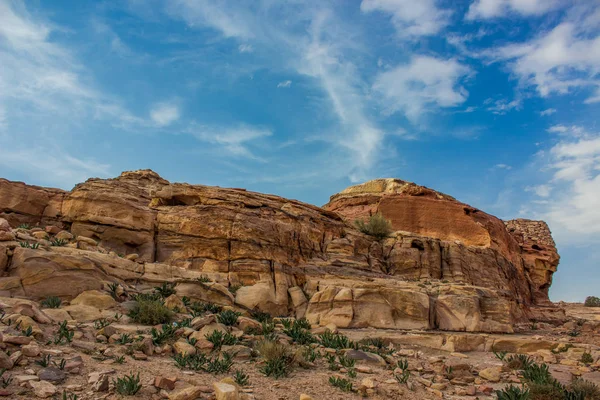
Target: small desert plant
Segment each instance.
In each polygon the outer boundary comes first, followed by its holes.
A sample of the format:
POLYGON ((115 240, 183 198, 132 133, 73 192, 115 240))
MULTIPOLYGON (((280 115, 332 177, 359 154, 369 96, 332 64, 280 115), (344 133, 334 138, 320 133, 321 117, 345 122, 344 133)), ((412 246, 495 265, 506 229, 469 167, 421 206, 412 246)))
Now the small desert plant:
POLYGON ((498 400, 529 400, 529 390, 525 388, 521 388, 516 386, 511 385, 506 387, 502 390, 496 390, 496 393, 498 400))
POLYGON ((164 324, 170 322, 173 316, 172 311, 167 308, 162 301, 156 300, 137 300, 129 315, 134 322, 147 325, 151 325, 164 324))
POLYGON ((63 391, 62 396, 62 400, 78 400, 78 396, 77 395, 72 393, 68 393, 65 391, 63 391))
POLYGON ((585 364, 590 364, 594 362, 594 360, 591 354, 587 352, 583 352, 582 356, 580 361, 585 364))
POLYGON ((120 364, 124 364, 125 362, 125 358, 122 354, 122 356, 116 357, 114 359, 115 363, 120 364))
POLYGON ((186 340, 188 344, 193 345, 191 346, 195 346, 198 341, 197 339, 192 337, 188 337, 186 340))
POLYGON ((404 370, 400 373, 394 373, 394 378, 401 384, 406 384, 411 374, 409 370, 407 369, 405 370, 404 370))
POLYGON ((336 349, 345 349, 354 347, 354 343, 345 336, 341 334, 334 334, 329 331, 327 331, 320 335, 318 340, 324 347, 336 349))
POLYGON ((196 317, 208 312, 209 313, 216 314, 222 312, 222 306, 211 303, 198 302, 194 302, 189 306, 192 311, 192 316, 196 317))
POLYGON ((363 233, 374 237, 379 240, 389 237, 392 232, 392 227, 390 222, 384 218, 380 212, 369 217, 367 222, 357 219, 355 222, 355 226, 363 233))
POLYGON ((120 285, 117 283, 109 283, 108 286, 108 290, 110 294, 113 299, 118 300, 119 298, 118 294, 120 285))
POLYGON ((570 386, 570 389, 573 393, 578 395, 582 398, 586 400, 600 400, 600 388, 595 384, 591 382, 587 381, 583 379, 574 379, 570 386))
POLYGON ((227 332, 223 333, 223 331, 215 330, 209 334, 206 334, 205 337, 209 342, 213 343, 213 349, 218 350, 224 345, 235 345, 238 341, 237 337, 227 332))
POLYGON ((509 352, 503 351, 497 352, 493 350, 493 355, 494 353, 495 357, 501 361, 504 361, 508 353, 509 352))
POLYGON ((288 346, 281 343, 270 341, 262 341, 257 344, 256 348, 260 355, 261 355, 265 362, 264 366, 260 368, 260 372, 267 376, 272 377, 276 379, 287 376, 289 374, 293 360, 293 356, 290 351, 288 346))
POLYGON ((43 357, 39 360, 35 361, 35 363, 43 368, 44 368, 48 367, 51 363, 50 362, 51 357, 48 353, 48 355, 42 356, 43 357))
POLYGON ((140 390, 142 386, 140 383, 139 373, 135 375, 131 373, 128 375, 126 375, 122 378, 117 378, 117 380, 113 380, 114 387, 116 392, 122 395, 128 396, 132 396, 136 394, 140 390))
POLYGON ((600 298, 599 298, 595 296, 587 296, 584 302, 584 306, 587 307, 600 307, 600 298))
POLYGON ((230 293, 234 296, 235 296, 236 292, 243 286, 239 284, 235 284, 237 285, 230 285, 228 289, 230 293))
POLYGON ((217 315, 217 321, 227 326, 232 326, 236 324, 238 318, 241 314, 241 313, 230 310, 224 310, 217 315))
POLYGON ((314 343, 316 340, 309 330, 310 326, 306 320, 299 319, 294 321, 290 324, 289 328, 284 329, 283 332, 291 338, 296 343, 303 345, 314 343), (308 328, 305 327, 308 326, 308 328))
POLYGON ((74 335, 74 331, 68 328, 67 322, 66 320, 59 324, 59 329, 57 333, 57 335, 54 341, 54 344, 60 344, 64 339, 67 343, 71 343, 73 339, 74 335))
POLYGON ((572 330, 566 333, 568 334, 568 335, 572 337, 576 337, 580 335, 580 332, 579 331, 575 329, 576 330, 572 330))
POLYGON ((356 360, 350 358, 344 355, 339 355, 338 358, 339 364, 343 367, 347 369, 354 368, 356 360))
POLYGON ((402 358, 397 361, 397 368, 398 368, 404 371, 404 370, 408 370, 409 366, 408 361, 406 358, 402 358))
POLYGON ((302 354, 306 361, 313 363, 319 358, 321 357, 321 355, 318 351, 311 347, 306 346, 302 354))
POLYGON ((162 282, 164 283, 160 286, 154 288, 154 292, 160 295, 162 298, 166 298, 176 293, 175 286, 177 285, 174 283, 166 282, 162 282))
POLYGON ((47 308, 60 308, 62 301, 59 297, 55 296, 50 296, 41 302, 41 306, 47 308))
POLYGON ((340 368, 337 362, 335 354, 333 354, 327 353, 326 355, 325 353, 325 358, 328 364, 328 369, 332 371, 338 371, 340 368))
POLYGON ((102 318, 94 321, 94 328, 97 330, 103 329, 105 327, 109 325, 110 325, 110 320, 109 322, 106 318, 102 318))
POLYGON ((345 392, 349 392, 353 391, 352 382, 346 379, 333 376, 329 378, 329 383, 333 386, 338 388, 345 392))
POLYGON ((534 362, 529 356, 522 354, 516 354, 505 358, 505 362, 506 362, 508 367, 514 370, 524 370, 532 366, 534 362))
POLYGON ((61 239, 57 239, 55 238, 50 241, 51 246, 60 247, 61 247, 65 246, 68 242, 67 240, 61 239))
POLYGON ((118 344, 125 345, 131 343, 133 343, 133 339, 130 334, 121 334, 119 338, 117 339, 116 343, 118 344))
POLYGON ((7 369, 3 368, 1 369, 0 370, 0 384, 2 387, 3 388, 7 388, 10 384, 12 382, 13 378, 11 375, 4 376, 4 373, 7 371, 5 370, 7 369))
POLYGON ((546 384, 550 384, 554 382, 554 377, 553 379, 551 375, 548 366, 545 364, 537 364, 533 363, 533 364, 525 368, 522 372, 522 379, 527 382, 543 385, 546 384))
POLYGON ((30 224, 24 223, 25 224, 21 224, 16 228, 28 230, 32 228, 31 227, 30 224))
POLYGON ((228 372, 233 364, 232 356, 230 353, 224 352, 221 359, 217 356, 213 358, 208 359, 205 370, 206 372, 214 374, 219 374, 228 372))
POLYGON ((27 242, 19 242, 20 246, 21 247, 23 248, 38 249, 40 245, 39 243, 35 243, 31 244, 27 242))
POLYGON ((201 275, 200 277, 196 278, 196 280, 202 283, 210 283, 213 281, 206 275, 201 275))
POLYGON ((160 345, 175 337, 176 328, 169 324, 162 324, 160 331, 153 327, 151 331, 152 340, 155 345, 160 345))
POLYGON ((246 386, 249 382, 249 375, 240 370, 236 370, 234 374, 234 379, 237 384, 241 386, 246 386))
POLYGON ((28 326, 26 329, 21 331, 23 336, 27 336, 28 337, 32 336, 33 332, 32 326, 28 326))
POLYGON ((252 311, 251 313, 251 317, 256 320, 262 323, 266 322, 270 322, 272 320, 272 316, 268 313, 263 312, 258 310, 256 311, 252 311))
POLYGON ((66 361, 65 359, 61 359, 59 363, 54 362, 52 363, 60 369, 60 370, 64 370, 64 369, 66 365, 66 361))

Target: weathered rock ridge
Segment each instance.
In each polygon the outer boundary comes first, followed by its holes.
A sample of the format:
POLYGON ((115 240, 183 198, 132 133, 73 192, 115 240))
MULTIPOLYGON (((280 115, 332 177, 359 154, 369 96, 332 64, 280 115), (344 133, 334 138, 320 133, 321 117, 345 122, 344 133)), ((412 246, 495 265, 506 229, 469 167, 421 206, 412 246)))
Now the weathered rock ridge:
POLYGON ((178 294, 248 310, 257 309, 279 315, 306 317, 311 323, 352 328, 364 327, 466 331, 512 332, 513 324, 532 316, 540 306, 551 307, 547 294, 559 258, 545 223, 523 220, 505 222, 438 192, 400 180, 377 180, 346 189, 321 208, 284 198, 237 189, 170 183, 150 170, 125 172, 115 179, 90 179, 68 192, 0 180, 0 216, 12 226, 0 240, 0 290, 36 299, 52 295, 72 299, 85 290, 97 290, 113 281, 136 288, 164 281, 176 281, 178 294), (355 230, 352 221, 380 211, 398 232, 380 242, 355 230), (48 240, 60 236, 73 239, 64 247, 51 246, 48 240), (31 236, 18 228, 23 223, 42 227, 31 236), (38 249, 20 247, 19 242, 40 242, 38 249), (226 288, 242 286, 234 292, 226 288), (213 283, 201 282, 207 276, 213 283))

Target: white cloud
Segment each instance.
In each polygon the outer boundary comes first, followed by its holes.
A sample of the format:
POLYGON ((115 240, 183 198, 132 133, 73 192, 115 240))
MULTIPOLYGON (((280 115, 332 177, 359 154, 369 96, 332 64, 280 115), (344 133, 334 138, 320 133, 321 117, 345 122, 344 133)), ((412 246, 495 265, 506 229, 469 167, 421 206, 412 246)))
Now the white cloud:
POLYGON ((565 243, 573 242, 582 243, 588 241, 600 241, 600 208, 597 203, 600 196, 600 133, 584 132, 571 132, 570 128, 562 129, 554 129, 561 135, 559 141, 547 151, 538 155, 541 170, 550 171, 551 175, 547 181, 530 188, 540 197, 548 201, 537 210, 538 216, 548 221, 557 239, 565 243))
POLYGON ((160 103, 155 105, 153 109, 150 112, 150 117, 159 127, 163 127, 171 124, 177 121, 180 117, 180 110, 176 105, 167 103, 160 103))
POLYGON ((553 108, 548 108, 548 109, 541 111, 540 114, 542 116, 548 116, 554 114, 557 110, 553 108))
MULTIPOLYGON (((545 97, 553 93, 562 94, 568 93, 575 88, 589 88, 597 91, 600 86, 600 80, 598 76, 600 65, 600 37, 598 33, 592 34, 584 30, 585 26, 574 21, 561 23, 550 31, 541 34, 536 38, 524 43, 510 44, 500 48, 486 51, 485 54, 493 59, 507 61, 513 73, 519 78, 522 85, 535 87, 541 96, 545 97)), ((591 96, 586 102, 596 102, 596 96, 591 96)))
POLYGON ((468 67, 453 59, 444 60, 426 56, 416 56, 408 64, 400 65, 388 71, 382 72, 377 76, 372 88, 382 96, 382 102, 388 113, 403 112, 409 120, 415 122, 425 112, 434 107, 453 107, 461 104, 467 99, 468 93, 460 83, 461 79, 465 78, 472 71, 468 67))
POLYGON ((583 138, 589 136, 588 132, 582 127, 577 125, 567 126, 560 124, 556 124, 558 125, 554 125, 546 130, 550 133, 555 133, 573 138, 583 138))
POLYGON ((2 146, 0 148, 0 166, 8 170, 15 169, 20 173, 24 173, 31 177, 36 183, 61 187, 65 189, 70 189, 77 183, 82 182, 91 177, 107 177, 111 175, 110 166, 93 160, 75 157, 52 145, 38 146, 31 146, 24 148, 18 148, 14 146, 2 146))
POLYGON ((516 99, 509 102, 504 99, 494 101, 491 99, 487 99, 486 101, 488 104, 492 102, 494 103, 486 109, 494 114, 500 115, 504 115, 508 112, 514 109, 519 110, 521 107, 521 99, 516 99))
POLYGON ((451 11, 438 8, 435 0, 363 0, 361 3, 361 11, 366 13, 370 12, 379 11, 391 14, 391 20, 399 36, 404 38, 433 35, 439 32, 448 25, 451 11))
POLYGON ((495 168, 500 169, 511 170, 512 168, 511 166, 506 164, 500 163, 495 165, 495 168))
POLYGON ((248 44, 240 44, 238 47, 239 52, 242 53, 251 53, 254 51, 254 47, 252 45, 248 44))
POLYGON ((561 6, 560 0, 475 0, 470 6, 465 19, 487 19, 507 16, 511 13, 515 13, 524 16, 535 16, 544 14, 561 6))
POLYGON ((277 84, 277 88, 289 88, 291 86, 292 82, 291 80, 288 80, 280 82, 277 84))
POLYGON ((254 127, 242 124, 234 126, 210 126, 198 124, 192 124, 186 132, 205 142, 217 145, 225 149, 229 154, 250 159, 257 161, 265 161, 264 159, 252 153, 248 147, 251 143, 270 136, 274 133, 270 129, 254 127))

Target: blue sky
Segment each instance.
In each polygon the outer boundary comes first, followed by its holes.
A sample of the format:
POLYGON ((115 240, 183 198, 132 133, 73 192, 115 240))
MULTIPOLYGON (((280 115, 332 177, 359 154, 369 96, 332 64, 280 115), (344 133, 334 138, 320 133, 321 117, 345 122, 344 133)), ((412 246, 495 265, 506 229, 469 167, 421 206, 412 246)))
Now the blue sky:
POLYGON ((547 220, 563 257, 550 294, 554 300, 581 300, 587 295, 600 295, 600 175, 600 1, 496 0, 229 1, 162 0, 25 2, 0 0, 0 177, 67 189, 90 177, 112 177, 124 170, 151 168, 172 181, 245 188, 323 205, 329 196, 354 183, 378 177, 398 177, 440 190, 504 219, 519 217, 547 220))

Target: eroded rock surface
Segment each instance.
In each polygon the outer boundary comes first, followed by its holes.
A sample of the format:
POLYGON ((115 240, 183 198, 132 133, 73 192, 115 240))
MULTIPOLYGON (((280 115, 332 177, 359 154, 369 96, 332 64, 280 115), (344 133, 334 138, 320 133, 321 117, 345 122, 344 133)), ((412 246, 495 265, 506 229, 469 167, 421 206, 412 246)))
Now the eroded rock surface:
POLYGON ((0 242, 0 269, 6 270, 0 280, 0 290, 37 299, 53 295, 70 300, 86 290, 100 290, 111 283, 144 287, 167 281, 175 282, 178 295, 247 310, 261 310, 276 315, 304 316, 315 324, 353 328, 438 329, 454 331, 512 332, 515 323, 526 319, 537 305, 550 306, 546 293, 559 260, 552 242, 526 230, 530 223, 505 222, 441 193, 401 180, 378 180, 344 190, 322 208, 275 196, 235 189, 171 183, 149 170, 125 172, 115 179, 91 179, 67 192, 0 180, 0 210, 12 227, 13 239, 0 242), (397 232, 381 242, 357 231, 352 221, 378 212, 388 218, 397 232), (24 222, 44 228, 37 230, 15 229, 24 222), (20 243, 36 244, 36 248, 21 247, 20 243))

